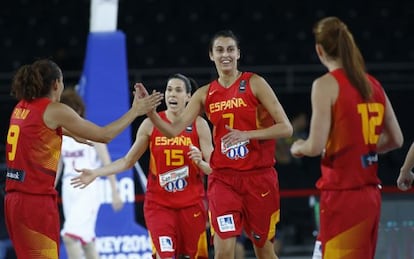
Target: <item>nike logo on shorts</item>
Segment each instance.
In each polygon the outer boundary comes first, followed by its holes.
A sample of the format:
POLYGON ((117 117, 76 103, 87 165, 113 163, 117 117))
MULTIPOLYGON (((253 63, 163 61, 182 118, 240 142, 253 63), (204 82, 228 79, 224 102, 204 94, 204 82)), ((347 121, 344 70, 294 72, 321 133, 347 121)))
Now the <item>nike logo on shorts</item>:
POLYGON ((270 190, 264 193, 261 193, 261 197, 263 197, 267 196, 270 192, 270 190))

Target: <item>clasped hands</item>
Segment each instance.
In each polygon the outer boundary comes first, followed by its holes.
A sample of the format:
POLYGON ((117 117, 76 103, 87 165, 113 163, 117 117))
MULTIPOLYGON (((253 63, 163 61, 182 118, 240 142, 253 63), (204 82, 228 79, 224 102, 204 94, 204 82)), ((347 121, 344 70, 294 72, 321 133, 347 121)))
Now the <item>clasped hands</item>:
POLYGON ((138 114, 138 115, 142 115, 147 114, 156 110, 156 106, 157 108, 161 103, 164 97, 163 94, 155 90, 154 89, 150 95, 142 83, 136 83, 134 86, 134 98, 132 106, 137 110, 138 114))

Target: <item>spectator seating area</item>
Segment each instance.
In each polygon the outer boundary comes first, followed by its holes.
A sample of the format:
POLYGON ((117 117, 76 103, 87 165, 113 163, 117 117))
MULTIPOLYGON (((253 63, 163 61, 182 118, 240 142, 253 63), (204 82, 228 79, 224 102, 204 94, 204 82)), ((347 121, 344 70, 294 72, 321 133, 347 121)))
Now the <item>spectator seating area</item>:
MULTIPOLYGON (((414 2, 409 0, 348 1, 342 2, 325 0, 316 2, 288 1, 283 2, 263 0, 253 2, 245 0, 175 1, 148 0, 136 1, 119 0, 118 28, 126 33, 127 37, 128 60, 130 68, 201 67, 209 65, 208 52, 209 39, 215 31, 222 29, 231 29, 240 37, 242 49, 242 64, 249 66, 254 65, 276 65, 317 63, 317 58, 314 52, 312 26, 321 17, 333 15, 340 17, 349 25, 368 62, 372 63, 389 62, 414 62, 413 35, 410 31, 414 24, 414 2)), ((89 25, 90 0, 68 1, 61 0, 41 1, 16 0, 4 2, 0 11, 0 30, 2 34, 0 45, 2 52, 1 72, 12 72, 23 63, 31 62, 36 57, 52 57, 66 70, 78 70, 82 68, 89 25)))

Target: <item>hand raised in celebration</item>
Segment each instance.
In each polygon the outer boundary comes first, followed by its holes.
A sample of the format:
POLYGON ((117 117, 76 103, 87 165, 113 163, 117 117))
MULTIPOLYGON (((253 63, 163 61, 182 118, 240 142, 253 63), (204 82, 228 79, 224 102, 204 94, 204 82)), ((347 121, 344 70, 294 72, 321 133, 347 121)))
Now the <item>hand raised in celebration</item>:
POLYGON ((139 117, 140 116, 146 114, 151 111, 155 110, 157 108, 156 107, 160 105, 163 99, 163 94, 155 90, 150 94, 149 95, 147 91, 142 83, 135 84, 134 98, 132 106, 137 112, 139 117))
POLYGON ((135 95, 135 92, 138 97, 139 98, 143 98, 149 95, 149 94, 145 87, 142 83, 136 83, 134 86, 134 93, 135 95))

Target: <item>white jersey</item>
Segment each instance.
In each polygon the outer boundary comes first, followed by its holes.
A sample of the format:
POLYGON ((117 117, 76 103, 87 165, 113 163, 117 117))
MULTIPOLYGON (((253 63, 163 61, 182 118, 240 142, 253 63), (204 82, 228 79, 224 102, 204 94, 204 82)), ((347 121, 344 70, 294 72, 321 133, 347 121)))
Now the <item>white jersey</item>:
POLYGON ((63 209, 65 220, 61 234, 62 236, 65 235, 81 240, 81 242, 88 243, 94 240, 95 236, 95 228, 98 212, 100 205, 100 199, 101 195, 99 186, 98 179, 89 184, 86 188, 82 189, 71 186, 70 181, 72 178, 79 175, 73 168, 80 168, 94 169, 101 166, 102 164, 94 147, 79 143, 72 138, 63 136, 61 157, 63 162, 62 187, 62 197, 63 209))

